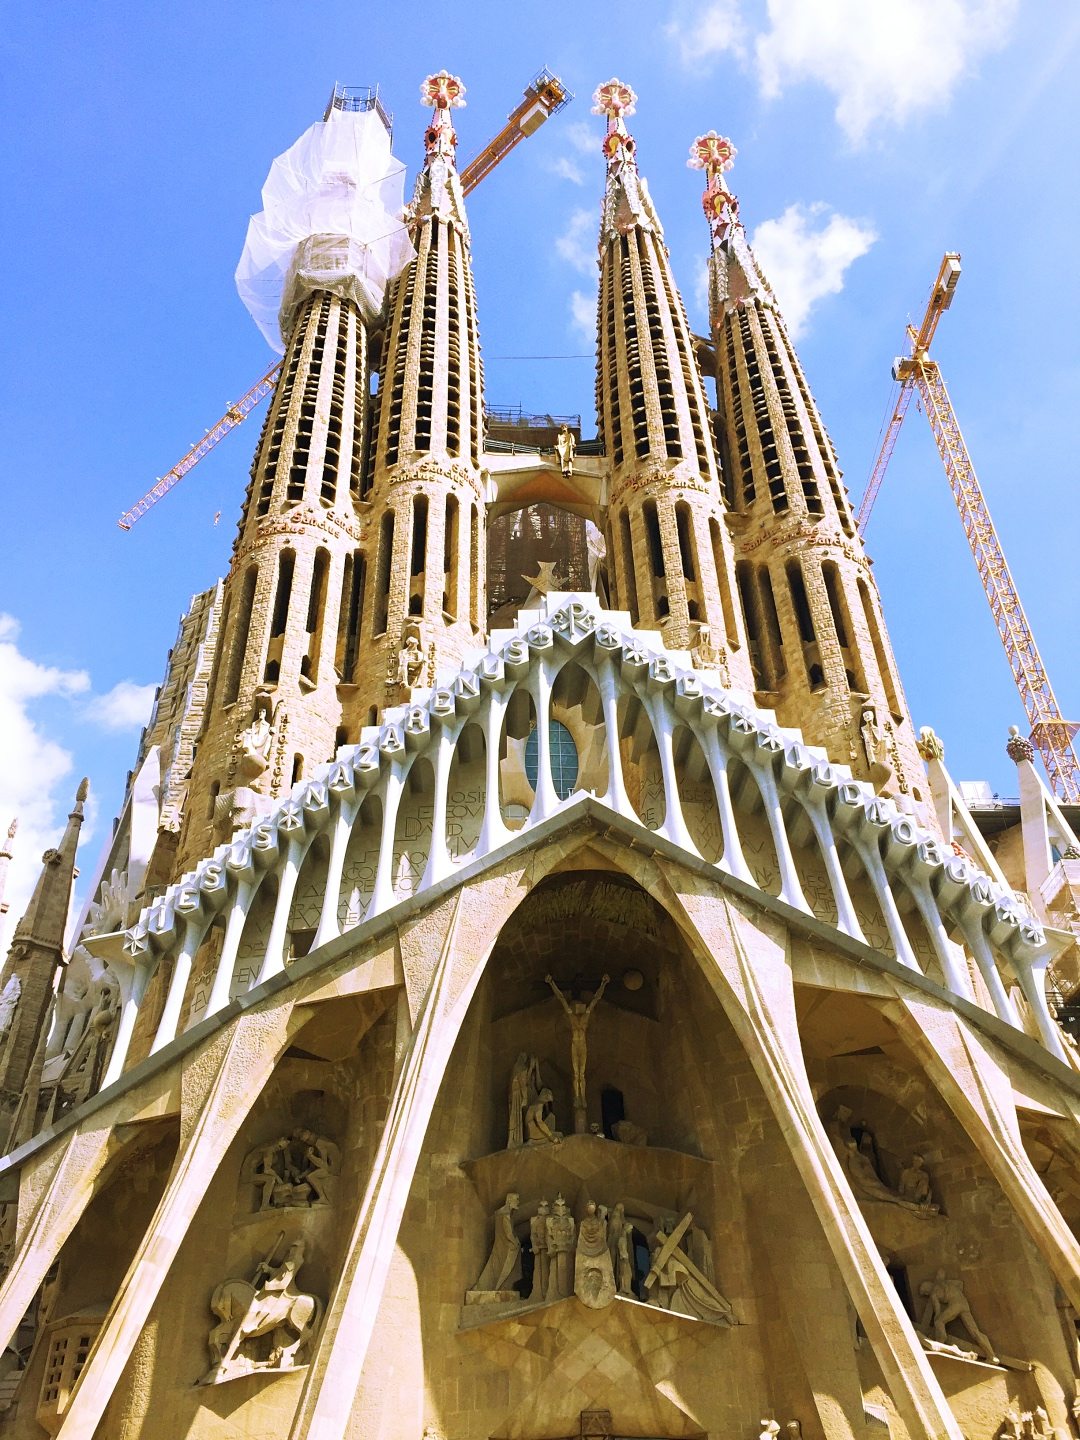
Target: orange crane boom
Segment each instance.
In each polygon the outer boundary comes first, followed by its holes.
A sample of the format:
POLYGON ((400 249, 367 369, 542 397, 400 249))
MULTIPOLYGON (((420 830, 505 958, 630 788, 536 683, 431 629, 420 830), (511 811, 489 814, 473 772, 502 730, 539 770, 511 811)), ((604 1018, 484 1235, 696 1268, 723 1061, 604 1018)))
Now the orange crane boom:
MULTIPOLYGON (((549 118, 573 99, 573 95, 553 73, 544 68, 529 82, 522 101, 509 116, 501 130, 460 173, 464 194, 470 193, 522 139, 529 137, 549 118)), ((281 372, 283 361, 279 357, 237 402, 229 406, 221 417, 149 491, 117 520, 119 527, 126 532, 233 429, 242 422, 261 400, 273 391, 281 372)))
POLYGON ((901 390, 864 493, 856 523, 863 533, 913 392, 920 395, 1007 659, 1031 728, 1031 740, 1040 753, 1054 794, 1069 803, 1080 804, 1080 766, 1071 742, 1080 726, 1064 719, 1025 614, 938 365, 927 353, 942 314, 950 306, 960 272, 960 256, 953 251, 945 255, 920 327, 907 326, 911 355, 896 360, 893 372, 901 390))

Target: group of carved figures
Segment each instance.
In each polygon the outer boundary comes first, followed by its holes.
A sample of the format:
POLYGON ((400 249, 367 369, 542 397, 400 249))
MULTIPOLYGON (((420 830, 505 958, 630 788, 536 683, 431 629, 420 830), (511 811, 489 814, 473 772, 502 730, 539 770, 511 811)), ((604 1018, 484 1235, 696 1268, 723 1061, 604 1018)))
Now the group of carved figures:
MULTIPOLYGON (((512 1191, 494 1215, 494 1239, 489 1257, 466 1302, 474 1304, 537 1303, 558 1301, 574 1295, 589 1308, 599 1309, 611 1304, 617 1294, 636 1299, 634 1226, 622 1201, 609 1208, 589 1200, 578 1223, 560 1193, 553 1202, 541 1198, 528 1224, 528 1240, 533 1262, 531 1290, 526 1298, 516 1288, 523 1277, 523 1245, 515 1219, 520 1207, 520 1196, 512 1191)), ((710 1242, 706 1233, 689 1212, 680 1219, 662 1217, 656 1225, 649 1246, 649 1267, 640 1284, 648 1303, 676 1313, 716 1323, 736 1324, 733 1310, 715 1286, 710 1242)))
POLYGON ((321 1206, 332 1203, 340 1164, 340 1149, 333 1141, 306 1128, 300 1127, 286 1135, 259 1147, 249 1156, 248 1171, 256 1192, 256 1209, 321 1206))
MULTIPOLYGON (((216 1319, 208 1338, 211 1365, 199 1383, 215 1384, 259 1370, 286 1370, 305 1362, 324 1309, 322 1299, 297 1287, 297 1275, 307 1258, 307 1243, 302 1235, 282 1230, 266 1255, 247 1276, 226 1277, 214 1290, 209 1305, 216 1319)), ((245 1161, 241 1177, 252 1186, 254 1212, 323 1207, 333 1204, 340 1171, 341 1149, 332 1139, 300 1125, 290 1132, 253 1149, 245 1161)))
POLYGON ((826 1127, 833 1148, 857 1198, 890 1203, 924 1217, 937 1216, 940 1207, 933 1202, 930 1178, 926 1170, 924 1157, 916 1152, 901 1170, 896 1188, 890 1187, 882 1177, 875 1135, 865 1121, 856 1128, 852 1124, 852 1111, 846 1105, 839 1105, 826 1127))
POLYGON ((323 1302, 316 1296, 297 1289, 296 1278, 306 1259, 306 1243, 299 1235, 288 1243, 282 1256, 278 1256, 286 1235, 283 1231, 266 1257, 256 1265, 249 1278, 228 1278, 215 1287, 209 1306, 217 1318, 208 1338, 211 1365, 200 1383, 215 1384, 260 1370, 286 1370, 304 1363, 322 1316, 323 1302))
MULTIPOLYGON (((1033 1411, 1018 1412, 1013 1410, 1008 1410, 998 1432, 1002 1440, 1051 1440, 1055 1433, 1047 1411, 1041 1405, 1033 1411)), ((1075 1419, 1076 1407, 1074 1402, 1073 1410, 1075 1419)))
MULTIPOLYGON (((543 1084, 538 1057, 521 1051, 514 1064, 509 1083, 508 1149, 524 1145, 557 1144, 564 1140, 563 1132, 556 1128, 553 1092, 543 1084)), ((586 1092, 587 1031, 591 1017, 611 978, 606 973, 589 1001, 568 999, 550 974, 544 978, 566 1016, 570 1032, 570 1052, 574 1133, 588 1133, 586 1092)), ((616 1139, 628 1144, 646 1144, 647 1136, 643 1128, 631 1121, 624 1119, 615 1123, 612 1132, 616 1139)), ((600 1126, 593 1124, 592 1129, 596 1133, 600 1126)))

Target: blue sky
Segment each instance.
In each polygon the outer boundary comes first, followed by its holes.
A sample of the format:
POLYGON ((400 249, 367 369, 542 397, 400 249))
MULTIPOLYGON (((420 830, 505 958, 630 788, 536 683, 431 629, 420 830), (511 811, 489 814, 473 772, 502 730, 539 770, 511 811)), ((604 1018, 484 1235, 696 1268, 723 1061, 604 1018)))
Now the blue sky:
MULTIPOLYGON (((934 345, 1062 708, 1080 718, 1075 642, 1076 455, 1071 438, 1079 391, 1076 136, 1080 131, 1080 10, 1041 0, 660 0, 638 7, 590 3, 411 5, 266 0, 259 6, 58 1, 10 10, 0 39, 4 280, 0 464, 4 525, 0 618, 0 824, 18 812, 21 828, 9 896, 16 914, 84 772, 95 796, 81 864, 87 876, 120 800, 150 696, 188 599, 225 571, 261 411, 126 536, 114 521, 265 368, 271 356, 236 296, 232 276, 269 162, 320 116, 332 83, 379 83, 395 116, 395 151, 413 172, 423 150, 419 82, 444 65, 465 79, 469 105, 455 118, 465 160, 497 130, 534 70, 547 63, 578 98, 495 171, 469 202, 489 402, 593 417, 594 229, 603 176, 591 90, 615 73, 640 95, 632 127, 695 327, 704 329, 700 277, 708 236, 698 203, 701 175, 684 167, 690 140, 711 127, 731 136, 740 152, 730 180, 781 300, 856 501, 873 458, 907 318, 919 316, 944 249, 963 252, 964 277, 934 345)), ((1014 791, 1003 738, 1023 716, 924 418, 912 407, 867 537, 915 722, 940 731, 952 773, 1014 791)))

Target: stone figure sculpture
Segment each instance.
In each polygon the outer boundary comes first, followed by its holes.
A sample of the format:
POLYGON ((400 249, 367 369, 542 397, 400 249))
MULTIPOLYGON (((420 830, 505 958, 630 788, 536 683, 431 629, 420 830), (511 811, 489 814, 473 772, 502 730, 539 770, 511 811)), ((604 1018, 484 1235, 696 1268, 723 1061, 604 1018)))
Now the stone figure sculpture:
POLYGON ((270 764, 273 740, 272 703, 270 696, 260 691, 255 694, 251 723, 238 735, 239 771, 244 780, 253 781, 263 774, 270 764))
POLYGON ((538 1094, 535 1099, 527 1108, 525 1119, 525 1136, 527 1144, 559 1144, 563 1138, 562 1133, 555 1129, 552 1123, 551 1107, 553 1099, 552 1092, 546 1086, 538 1094))
MULTIPOLYGON (((841 1165, 857 1198, 893 1204, 924 1217, 937 1215, 939 1207, 929 1202, 916 1202, 893 1190, 880 1178, 871 1155, 862 1149, 852 1133, 850 1108, 840 1105, 825 1128, 841 1165)), ((864 1137, 869 1133, 868 1151, 873 1142, 872 1133, 864 1126, 861 1132, 864 1137)))
POLYGON ((571 1033, 571 1060, 575 1130, 579 1133, 584 1133, 586 1104, 585 1087, 585 1076, 587 1056, 586 1032, 592 1013, 602 997, 610 979, 605 972, 599 988, 588 1003, 578 1000, 569 1002, 550 974, 544 977, 567 1016, 571 1033))
POLYGON ((256 1209, 323 1206, 332 1204, 340 1166, 340 1150, 336 1142, 303 1127, 259 1147, 249 1156, 245 1167, 256 1190, 256 1209))
POLYGON ((568 476, 573 473, 573 464, 576 452, 577 442, 575 436, 564 423, 560 428, 555 444, 555 448, 561 471, 563 475, 568 476))
POLYGON ((299 1237, 290 1243, 282 1260, 274 1258, 284 1236, 284 1231, 266 1258, 255 1269, 251 1279, 228 1278, 215 1288, 209 1304, 218 1321, 208 1336, 211 1364, 200 1384, 215 1384, 258 1370, 288 1370, 300 1365, 318 1327, 323 1307, 321 1299, 295 1289, 295 1279, 305 1260, 305 1242, 299 1237))
POLYGON ((530 1222, 530 1240, 533 1256, 533 1283, 529 1298, 535 1301, 543 1300, 546 1296, 550 1271, 550 1258, 548 1250, 547 1225, 550 1209, 549 1201, 542 1199, 538 1205, 537 1212, 530 1222))
POLYGON ((930 1179, 925 1169, 924 1157, 917 1153, 912 1155, 910 1163, 901 1172, 898 1187, 898 1193, 903 1199, 923 1207, 931 1206, 932 1202, 930 1179))
POLYGON ((870 705, 865 705, 862 710, 860 718, 860 736, 868 765, 873 769, 884 764, 885 750, 882 732, 878 723, 876 709, 870 705))
POLYGON ((563 1196, 559 1193, 547 1221, 547 1248, 549 1259, 549 1276, 546 1297, 549 1301, 565 1298, 574 1293, 574 1258, 575 1224, 574 1217, 569 1213, 563 1196))
POLYGON ((0 996, 0 1038, 7 1034, 11 1027, 21 994, 21 980, 17 974, 12 974, 6 983, 0 996))
POLYGON ((932 1280, 922 1282, 918 1292, 926 1300, 918 1328, 925 1337, 944 1345, 954 1344, 946 1328, 955 1321, 960 1324, 976 1348, 976 1353, 988 1361, 995 1362, 997 1357, 990 1341, 974 1320, 964 1289, 963 1280, 949 1277, 943 1269, 939 1269, 932 1280))
POLYGON ((626 1220, 624 1204, 620 1201, 612 1209, 608 1222, 608 1243, 616 1284, 616 1293, 630 1296, 633 1292, 633 1260, 632 1225, 626 1220))
POLYGON ((419 635, 415 628, 410 628, 405 634, 403 644, 398 654, 397 683, 401 686, 411 689, 419 684, 424 667, 424 656, 419 635))
POLYGON ((519 1205, 519 1196, 512 1192, 507 1194, 504 1204, 494 1214, 494 1236, 491 1252, 478 1280, 473 1288, 473 1294, 482 1294, 490 1300, 519 1299, 513 1285, 522 1278, 521 1243, 514 1230, 514 1217, 519 1205))
POLYGON ((689 1211, 677 1224, 671 1219, 661 1220, 654 1237, 650 1252, 651 1265, 645 1281, 650 1303, 673 1312, 716 1323, 736 1324, 736 1319, 731 1306, 689 1256, 682 1243, 694 1218, 689 1211))
POLYGON ((542 1087, 538 1057, 520 1052, 516 1060, 511 1074, 509 1094, 508 1148, 520 1147, 524 1142, 523 1117, 528 1106, 534 1103, 542 1087))
POLYGON ((584 1305, 596 1309, 604 1308, 612 1302, 616 1293, 616 1284, 609 1245, 607 1216, 599 1211, 595 1202, 589 1201, 578 1229, 575 1264, 574 1292, 584 1305))

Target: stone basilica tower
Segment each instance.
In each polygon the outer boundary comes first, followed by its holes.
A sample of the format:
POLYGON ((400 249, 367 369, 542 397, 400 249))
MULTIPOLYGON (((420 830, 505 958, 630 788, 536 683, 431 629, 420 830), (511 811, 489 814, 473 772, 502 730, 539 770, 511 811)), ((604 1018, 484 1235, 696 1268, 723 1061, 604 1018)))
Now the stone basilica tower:
POLYGON ((129 1440, 593 1440, 1044 1440, 1073 1433, 1080 1408, 1080 1064, 1057 1003, 1080 986, 1080 848, 1072 817, 1047 794, 1018 735, 1019 818, 979 829, 930 729, 915 744, 874 585, 822 421, 723 178, 733 147, 713 133, 694 141, 711 229, 711 347, 692 336, 628 127, 635 94, 618 79, 604 83, 595 440, 551 423, 540 446, 487 431, 475 295, 454 124, 465 88, 445 71, 425 80, 424 164, 407 208, 378 97, 342 91, 269 178, 241 266, 247 280, 280 271, 267 324, 284 342, 283 372, 258 445, 230 572, 188 614, 88 906, 63 937, 85 786, 0 976, 0 1324, 0 1440, 129 1440), (522 608, 489 624, 486 565, 518 530, 539 565, 522 608), (552 535, 575 547, 577 590, 558 590, 552 535), (300 188, 305 232, 278 246, 280 208, 300 188))
POLYGON ((881 612, 880 598, 854 520, 835 454, 771 289, 747 243, 736 200, 723 179, 736 154, 730 143, 712 133, 693 142, 690 164, 704 170, 708 181, 703 201, 712 239, 709 267, 710 320, 715 350, 719 437, 734 514, 739 595, 750 643, 754 687, 760 701, 773 707, 782 723, 797 725, 808 741, 824 745, 831 756, 891 795, 907 798, 924 811, 920 764, 913 730, 881 612))

